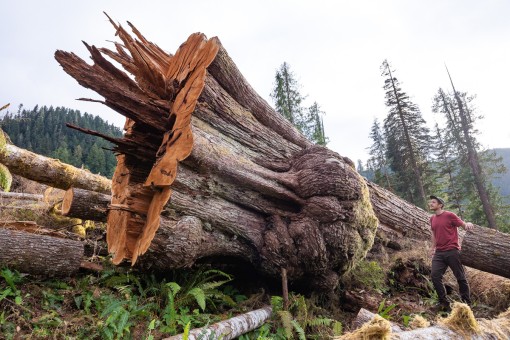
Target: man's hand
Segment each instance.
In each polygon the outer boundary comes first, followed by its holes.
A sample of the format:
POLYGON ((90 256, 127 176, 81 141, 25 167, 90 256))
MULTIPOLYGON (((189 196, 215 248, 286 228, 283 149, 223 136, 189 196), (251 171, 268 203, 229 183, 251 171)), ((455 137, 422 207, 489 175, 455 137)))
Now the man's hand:
POLYGON ((472 231, 470 230, 474 229, 474 227, 473 223, 469 222, 466 222, 464 225, 464 229, 467 231, 472 231))
POLYGON ((433 247, 429 250, 429 254, 432 258, 434 256, 435 252, 435 248, 433 247))

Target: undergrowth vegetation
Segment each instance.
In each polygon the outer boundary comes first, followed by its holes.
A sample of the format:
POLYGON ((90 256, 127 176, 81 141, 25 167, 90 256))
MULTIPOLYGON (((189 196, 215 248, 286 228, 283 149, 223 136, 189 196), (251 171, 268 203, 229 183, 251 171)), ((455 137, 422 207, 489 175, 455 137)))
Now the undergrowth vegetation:
POLYGON ((247 298, 226 284, 232 280, 231 276, 221 271, 205 267, 201 267, 192 271, 176 271, 167 277, 158 278, 154 275, 148 275, 121 268, 109 268, 98 274, 83 274, 73 278, 62 279, 42 280, 24 275, 6 268, 1 269, 0 290, 0 332, 6 339, 13 339, 22 336, 31 336, 37 338, 61 338, 70 337, 84 339, 151 339, 183 332, 185 327, 191 328, 203 326, 230 316, 237 304, 247 298))
POLYGON ((164 277, 136 272, 135 270, 110 266, 105 260, 103 271, 95 274, 81 273, 72 278, 58 279, 44 279, 22 274, 8 268, 2 268, 0 272, 0 334, 6 339, 29 338, 41 339, 52 338, 95 339, 156 339, 187 332, 191 329, 208 325, 251 310, 255 304, 272 304, 274 313, 271 320, 258 329, 241 336, 241 339, 321 339, 340 334, 342 330, 342 323, 326 316, 327 312, 303 296, 291 293, 289 307, 284 311, 282 298, 278 296, 269 297, 265 294, 253 297, 244 295, 232 284, 233 276, 205 265, 189 270, 177 270, 164 277))

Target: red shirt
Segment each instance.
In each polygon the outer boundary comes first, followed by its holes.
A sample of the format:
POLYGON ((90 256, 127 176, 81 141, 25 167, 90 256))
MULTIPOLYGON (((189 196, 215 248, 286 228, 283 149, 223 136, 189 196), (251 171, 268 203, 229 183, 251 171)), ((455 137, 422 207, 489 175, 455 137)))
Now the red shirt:
POLYGON ((436 245, 436 251, 445 251, 455 249, 461 249, 459 242, 458 233, 457 228, 465 223, 457 216, 457 215, 451 212, 447 211, 443 211, 440 215, 432 215, 430 219, 431 227, 435 239, 436 245))

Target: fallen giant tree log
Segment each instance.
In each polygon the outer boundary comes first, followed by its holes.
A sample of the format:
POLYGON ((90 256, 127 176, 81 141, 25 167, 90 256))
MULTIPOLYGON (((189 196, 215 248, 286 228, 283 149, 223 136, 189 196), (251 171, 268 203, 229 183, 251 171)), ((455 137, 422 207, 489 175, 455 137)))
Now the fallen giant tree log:
POLYGON ((286 268, 290 280, 310 280, 324 287, 336 287, 339 276, 364 257, 373 242, 377 221, 371 206, 367 185, 355 170, 351 161, 325 148, 313 146, 289 123, 256 94, 235 66, 217 38, 208 39, 202 34, 193 34, 172 57, 146 39, 133 27, 136 38, 131 37, 122 27, 113 24, 124 45, 116 44, 116 52, 87 45, 94 64, 89 65, 72 53, 57 51, 55 57, 65 70, 83 86, 93 89, 105 98, 103 103, 127 117, 124 137, 118 139, 102 136, 116 144, 115 151, 119 153, 117 166, 112 182, 112 200, 108 216, 107 241, 116 263, 128 258, 133 263, 152 245, 158 255, 167 250, 169 242, 187 257, 186 265, 197 251, 210 257, 229 256, 242 257, 268 276, 279 277, 282 268, 286 268), (172 231, 164 245, 153 241, 156 230, 172 231), (120 63, 133 77, 116 68, 104 55, 120 63), (173 205, 167 210, 166 205, 170 197, 173 205))

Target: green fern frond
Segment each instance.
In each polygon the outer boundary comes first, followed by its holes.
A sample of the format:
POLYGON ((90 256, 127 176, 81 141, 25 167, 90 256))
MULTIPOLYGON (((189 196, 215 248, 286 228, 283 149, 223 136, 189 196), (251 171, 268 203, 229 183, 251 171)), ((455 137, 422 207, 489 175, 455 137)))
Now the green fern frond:
POLYGON ((191 321, 187 323, 184 329, 183 336, 183 340, 187 340, 189 339, 189 335, 190 329, 191 321))
POLYGON ((295 306, 295 310, 296 320, 301 324, 306 324, 308 317, 308 310, 304 296, 300 295, 296 296, 298 297, 295 297, 293 305, 295 306))
POLYGON ((306 325, 312 327, 325 326, 329 327, 332 323, 335 320, 333 320, 329 318, 317 317, 310 320, 308 320, 306 325))
POLYGON ((193 296, 195 299, 200 308, 204 311, 206 306, 205 297, 204 291, 201 289, 197 287, 192 289, 188 292, 188 294, 193 296))
POLYGON ((281 310, 276 313, 279 317, 285 333, 286 338, 288 339, 292 339, 293 338, 292 325, 292 321, 293 321, 291 313, 287 311, 286 311, 281 310))
POLYGON ((334 336, 340 336, 342 334, 343 330, 343 326, 341 322, 336 320, 335 320, 332 327, 333 335, 334 336))
POLYGON ((219 287, 226 283, 230 282, 232 280, 222 280, 224 281, 219 281, 205 282, 200 285, 196 286, 199 287, 203 290, 206 291, 218 288, 219 287))
POLYGON ((181 290, 181 286, 175 282, 170 282, 165 284, 165 287, 169 288, 173 296, 174 296, 181 290))
POLYGON ((125 295, 126 294, 132 295, 130 294, 132 293, 131 286, 129 285, 118 285, 120 286, 115 286, 115 289, 120 293, 125 295))
POLYGON ((279 296, 271 296, 271 304, 273 311, 274 312, 278 312, 283 310, 283 298, 279 296))
POLYGON ((291 323, 294 328, 298 334, 300 340, 306 340, 306 337, 304 329, 301 326, 296 320, 291 320, 291 323))

